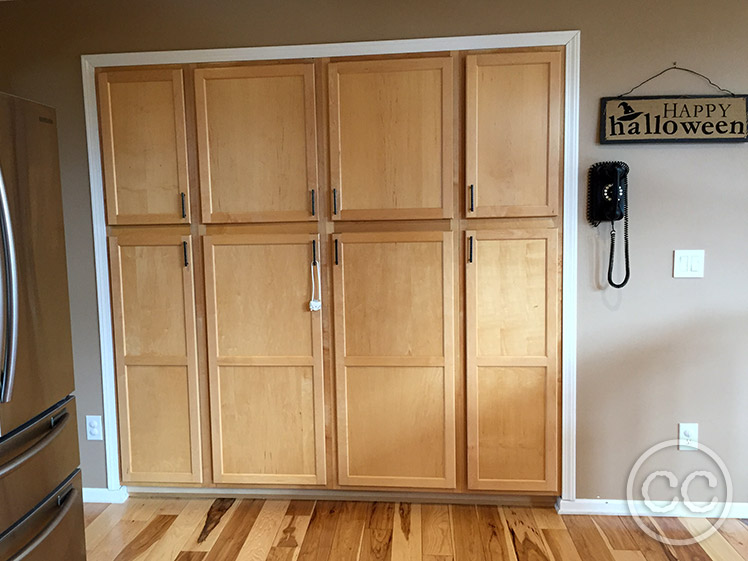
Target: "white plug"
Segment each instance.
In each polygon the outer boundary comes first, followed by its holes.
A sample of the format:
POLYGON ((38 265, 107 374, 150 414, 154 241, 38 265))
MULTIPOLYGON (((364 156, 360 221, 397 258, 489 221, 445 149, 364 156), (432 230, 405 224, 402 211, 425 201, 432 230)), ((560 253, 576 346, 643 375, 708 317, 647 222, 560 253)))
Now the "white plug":
POLYGON ((310 311, 320 311, 322 306, 321 301, 317 299, 314 299, 309 302, 309 307, 310 311))

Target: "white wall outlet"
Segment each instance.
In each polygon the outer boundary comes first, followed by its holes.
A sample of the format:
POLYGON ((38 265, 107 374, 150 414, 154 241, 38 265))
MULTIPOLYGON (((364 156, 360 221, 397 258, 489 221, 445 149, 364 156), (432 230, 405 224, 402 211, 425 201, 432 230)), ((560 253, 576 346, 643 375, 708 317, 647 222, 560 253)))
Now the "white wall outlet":
POLYGON ((679 450, 689 451, 698 449, 698 423, 679 423, 679 450))
POLYGON ((86 428, 87 440, 103 440, 102 421, 101 416, 95 416, 86 416, 86 428))
POLYGON ((673 265, 673 278, 704 278, 705 250, 674 250, 673 265))

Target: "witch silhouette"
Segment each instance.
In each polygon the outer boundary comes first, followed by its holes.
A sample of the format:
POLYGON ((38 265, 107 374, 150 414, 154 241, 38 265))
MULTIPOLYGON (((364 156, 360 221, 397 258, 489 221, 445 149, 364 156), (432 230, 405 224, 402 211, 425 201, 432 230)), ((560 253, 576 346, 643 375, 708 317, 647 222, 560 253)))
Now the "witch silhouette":
POLYGON ((641 111, 637 112, 626 102, 621 102, 618 106, 623 108, 624 114, 617 119, 620 121, 630 121, 635 119, 643 113, 641 111))

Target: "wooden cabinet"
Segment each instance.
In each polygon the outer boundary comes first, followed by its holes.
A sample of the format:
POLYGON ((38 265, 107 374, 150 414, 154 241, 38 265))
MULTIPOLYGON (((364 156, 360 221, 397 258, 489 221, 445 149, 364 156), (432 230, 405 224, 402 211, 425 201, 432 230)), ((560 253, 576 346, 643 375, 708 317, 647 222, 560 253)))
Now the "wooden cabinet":
POLYGON ((123 479, 130 484, 197 483, 213 474, 205 486, 267 486, 495 492, 553 495, 560 493, 560 245, 564 102, 564 49, 542 48, 285 61, 186 65, 180 68, 105 70, 97 75, 109 230, 123 479), (191 175, 199 177, 200 219, 189 225, 189 207, 188 158, 191 175), (325 283, 321 310, 309 311, 317 272, 325 283), (203 238, 195 252, 205 275, 194 282, 190 239, 203 238), (453 220, 455 203, 465 187, 466 220, 453 220), (203 455, 211 455, 211 469, 201 467, 201 403, 203 455), (464 163, 466 184, 453 192, 464 163), (207 368, 198 378, 196 351, 207 368))
POLYGON ((110 258, 121 455, 123 482, 197 483, 202 481, 197 359, 195 327, 195 300, 190 237, 178 234, 138 230, 120 233, 110 237, 110 258))
POLYGON ((354 220, 383 220, 452 217, 453 89, 451 57, 432 57, 369 61, 334 62, 328 66, 329 86, 330 164, 333 207, 333 219, 354 220))
POLYGON ((453 291, 452 260, 452 234, 448 232, 399 232, 395 233, 348 233, 336 235, 333 244, 335 309, 335 357, 337 402, 339 483, 343 485, 449 488, 455 487, 455 421, 453 291))
POLYGON ((195 70, 198 141, 202 198, 202 216, 204 222, 245 222, 304 221, 317 219, 317 146, 314 73, 314 63, 203 68, 195 70))
POLYGON ((108 223, 113 225, 136 224, 168 224, 189 222, 189 198, 184 96, 182 73, 181 69, 160 69, 156 70, 111 70, 98 73, 98 93, 102 155, 108 223))
POLYGON ((466 275, 468 478, 469 489, 558 492, 558 393, 560 383, 558 365, 560 320, 558 232, 554 229, 529 229, 525 230, 468 231, 466 275))
POLYGON ((317 236, 310 234, 235 235, 224 234, 204 237, 207 316, 214 478, 219 483, 325 484, 325 462, 321 311, 310 311, 309 302, 312 296, 313 252, 319 245, 317 236))
POLYGON ((468 217, 508 217, 553 216, 559 214, 559 206, 562 174, 563 124, 563 51, 520 52, 468 55, 466 61, 466 207, 468 217))

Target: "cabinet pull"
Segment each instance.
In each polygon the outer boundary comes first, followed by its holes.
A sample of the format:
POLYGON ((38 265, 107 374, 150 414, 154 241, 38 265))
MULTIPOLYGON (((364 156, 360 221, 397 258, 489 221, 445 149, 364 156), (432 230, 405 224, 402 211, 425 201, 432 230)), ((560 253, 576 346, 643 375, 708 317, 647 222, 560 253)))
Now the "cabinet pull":
POLYGON ((334 257, 335 265, 339 265, 339 258, 338 243, 338 239, 334 239, 334 257))
POLYGON ((183 249, 184 263, 184 267, 188 267, 189 266, 188 253, 187 242, 183 240, 183 249))
POLYGON ((186 212, 185 193, 183 192, 180 193, 181 203, 181 207, 182 219, 186 218, 186 212))
POLYGON ((311 212, 312 216, 316 216, 316 206, 315 195, 315 191, 313 188, 311 191, 311 212))
POLYGON ((472 185, 469 185, 469 210, 470 212, 474 212, 475 208, 474 191, 474 185, 470 184, 472 185))
POLYGON ((337 204, 337 189, 333 189, 333 214, 337 216, 338 211, 337 204))
POLYGON ((471 263, 473 262, 473 236, 469 236, 468 241, 468 262, 471 263))
POLYGON ((312 262, 315 266, 317 263, 317 259, 316 254, 317 256, 316 245, 316 240, 312 240, 312 247, 313 257, 312 262))

